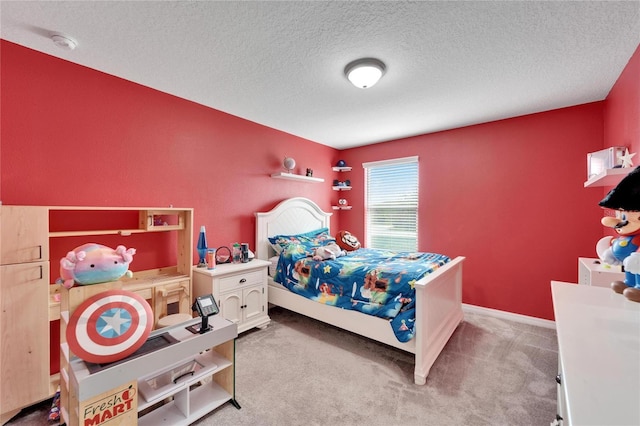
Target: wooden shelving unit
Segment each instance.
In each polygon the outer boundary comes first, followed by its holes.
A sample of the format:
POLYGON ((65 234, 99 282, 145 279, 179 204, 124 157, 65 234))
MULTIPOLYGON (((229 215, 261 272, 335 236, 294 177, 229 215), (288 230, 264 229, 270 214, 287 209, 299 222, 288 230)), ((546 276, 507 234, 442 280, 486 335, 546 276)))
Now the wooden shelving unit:
MULTIPOLYGON (((119 281, 123 282, 123 289, 131 291, 138 294, 150 302, 156 316, 154 324, 158 322, 159 309, 156 293, 168 287, 186 286, 188 295, 192 294, 191 289, 193 254, 193 209, 187 208, 155 208, 111 207, 72 207, 47 207, 50 214, 60 215, 81 213, 85 215, 98 214, 103 215, 116 214, 120 212, 130 212, 137 215, 137 227, 115 227, 108 229, 101 227, 80 230, 68 229, 49 230, 48 238, 59 238, 83 236, 128 235, 145 233, 168 232, 177 232, 176 251, 176 265, 162 268, 141 271, 137 271, 132 278, 122 277, 119 281)), ((57 319, 55 313, 60 311, 59 304, 54 298, 50 298, 49 314, 57 319)), ((180 312, 192 314, 189 308, 181 305, 180 312)), ((180 302, 177 295, 170 299, 168 303, 180 302)), ((53 287, 52 292, 58 292, 57 287, 53 287)))
MULTIPOLYGON (((161 311, 156 304, 160 292, 180 287, 191 294, 193 254, 193 208, 41 206, 13 206, 3 205, 1 209, 2 228, 1 261, 3 289, 0 340, 3 351, 0 364, 3 386, 0 393, 0 420, 2 424, 23 408, 53 396, 63 374, 50 374, 50 347, 57 347, 58 342, 50 340, 50 322, 61 318, 61 285, 51 283, 58 277, 59 257, 50 262, 52 242, 58 246, 70 237, 69 249, 77 246, 78 237, 89 237, 86 242, 101 243, 101 236, 170 232, 176 235, 168 239, 175 247, 162 247, 158 250, 175 250, 175 265, 135 272, 132 278, 124 278, 118 281, 123 289, 135 292, 151 303, 156 322, 161 311), (28 273, 13 274, 19 264, 28 267, 28 273), (14 300, 30 300, 29 304, 15 303, 14 300), (15 374, 19 375, 19 380, 10 379, 15 374), (19 280, 29 278, 25 285, 19 280), (25 384, 15 387, 18 382, 25 384)), ((180 312, 192 314, 189 306, 178 303, 180 312)), ((168 303, 180 302, 179 293, 168 298, 168 303)))

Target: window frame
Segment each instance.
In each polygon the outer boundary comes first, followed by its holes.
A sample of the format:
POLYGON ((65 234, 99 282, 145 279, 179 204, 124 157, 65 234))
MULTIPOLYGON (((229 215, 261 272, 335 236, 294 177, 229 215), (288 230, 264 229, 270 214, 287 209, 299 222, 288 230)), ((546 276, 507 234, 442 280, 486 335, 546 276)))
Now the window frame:
MULTIPOLYGON (((387 249, 397 251, 417 251, 419 246, 419 171, 419 156, 404 157, 363 163, 364 175, 364 221, 365 247, 387 249), (413 243, 409 246, 401 243, 393 245, 389 247, 380 247, 374 243, 375 239, 379 239, 384 237, 384 233, 372 231, 370 211, 375 207, 370 205, 371 200, 370 187, 372 185, 370 171, 377 168, 381 168, 405 165, 415 165, 415 171, 411 170, 412 175, 409 177, 414 179, 407 186, 410 191, 408 192, 410 205, 415 206, 415 218, 411 218, 411 214, 404 217, 402 214, 396 218, 404 225, 408 225, 413 226, 405 237, 413 243)), ((387 238, 401 240, 403 232, 401 231, 387 233, 387 238)), ((387 189, 386 194, 392 195, 395 194, 387 189)), ((396 186, 399 182, 393 182, 396 186)))

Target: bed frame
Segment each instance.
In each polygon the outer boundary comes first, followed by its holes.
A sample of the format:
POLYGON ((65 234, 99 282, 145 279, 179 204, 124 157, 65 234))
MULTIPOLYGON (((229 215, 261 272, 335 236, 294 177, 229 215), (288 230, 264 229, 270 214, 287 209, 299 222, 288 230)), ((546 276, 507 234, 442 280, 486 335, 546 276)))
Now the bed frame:
MULTIPOLYGON (((414 354, 415 358, 414 380, 417 385, 424 385, 431 367, 458 325, 463 319, 461 298, 462 288, 462 264, 465 257, 457 257, 439 269, 416 282, 416 336, 411 341, 404 343, 398 341, 393 332, 388 320, 354 311, 339 309, 310 300, 289 291, 269 277, 268 296, 269 303, 301 314, 414 354)), ((266 260, 276 255, 268 240, 269 236, 281 234, 291 235, 306 232, 324 227, 329 228, 331 213, 324 212, 311 200, 301 197, 285 199, 270 211, 256 213, 256 257, 266 260)))

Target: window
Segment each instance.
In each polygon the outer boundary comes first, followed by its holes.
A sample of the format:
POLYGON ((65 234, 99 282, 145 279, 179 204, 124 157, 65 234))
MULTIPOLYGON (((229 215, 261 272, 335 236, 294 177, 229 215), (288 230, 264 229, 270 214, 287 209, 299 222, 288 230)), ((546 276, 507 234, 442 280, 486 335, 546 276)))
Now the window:
POLYGON ((365 175, 365 247, 401 251, 417 251, 418 243, 417 239, 418 233, 417 225, 418 213, 418 157, 407 157, 397 159, 374 162, 364 163, 365 175))

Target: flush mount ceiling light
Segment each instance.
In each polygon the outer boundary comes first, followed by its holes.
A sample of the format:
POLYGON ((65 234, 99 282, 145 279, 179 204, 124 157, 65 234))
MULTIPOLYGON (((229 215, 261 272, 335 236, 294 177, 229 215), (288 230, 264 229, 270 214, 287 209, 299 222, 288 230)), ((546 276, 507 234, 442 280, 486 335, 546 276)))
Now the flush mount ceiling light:
POLYGON ((64 49, 69 50, 74 50, 77 46, 77 42, 73 39, 67 36, 56 34, 51 36, 52 41, 58 46, 64 49))
POLYGON ((380 80, 386 69, 385 64, 380 60, 372 58, 364 58, 353 61, 346 66, 344 71, 345 75, 354 86, 364 89, 369 88, 376 84, 380 80))

